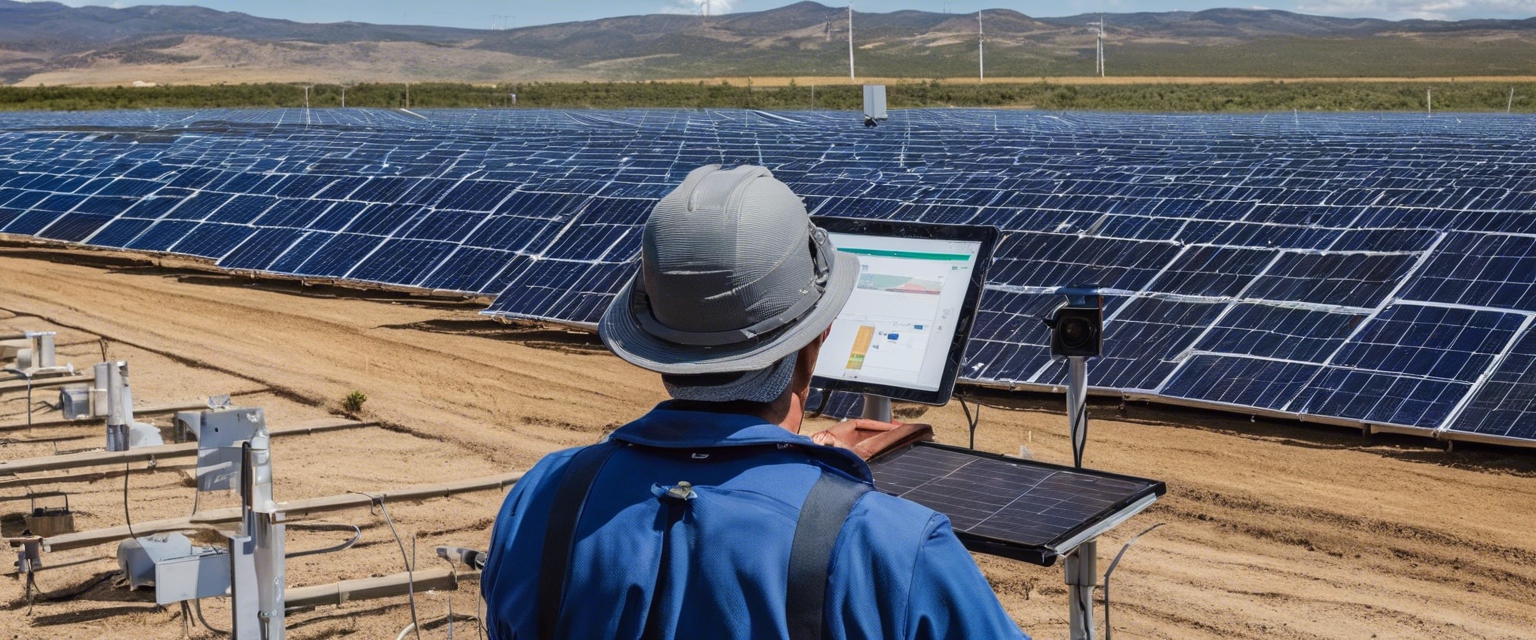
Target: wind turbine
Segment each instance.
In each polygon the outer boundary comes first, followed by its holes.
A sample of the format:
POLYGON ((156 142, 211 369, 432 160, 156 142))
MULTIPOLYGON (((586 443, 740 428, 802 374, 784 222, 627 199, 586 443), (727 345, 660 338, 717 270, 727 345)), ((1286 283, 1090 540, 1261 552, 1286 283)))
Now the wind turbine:
POLYGON ((850 81, 856 81, 855 72, 853 34, 853 18, 852 1, 850 0, 847 7, 848 15, 848 39, 849 65, 850 81))
POLYGON ((978 10, 977 14, 978 26, 978 56, 979 66, 978 70, 979 76, 979 82, 985 82, 984 63, 984 33, 982 21, 982 11, 978 10))
POLYGON ((1096 74, 1101 77, 1105 77, 1104 50, 1103 42, 1105 35, 1105 23, 1102 14, 1097 21, 1088 23, 1089 27, 1097 27, 1096 48, 1096 74))

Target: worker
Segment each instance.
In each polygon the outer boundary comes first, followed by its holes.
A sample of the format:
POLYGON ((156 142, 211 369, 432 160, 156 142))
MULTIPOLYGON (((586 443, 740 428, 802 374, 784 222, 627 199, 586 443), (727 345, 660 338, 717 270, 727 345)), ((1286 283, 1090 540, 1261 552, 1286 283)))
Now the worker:
POLYGON ((690 173, 678 188, 657 203, 643 228, 640 271, 615 297, 598 325, 602 341, 620 358, 658 374, 671 399, 592 446, 556 452, 539 461, 514 487, 497 517, 482 582, 489 636, 495 640, 568 638, 617 639, 1023 639, 945 516, 903 499, 873 491, 870 469, 857 453, 905 429, 871 421, 852 421, 810 436, 801 433, 810 380, 829 328, 858 282, 858 258, 835 249, 826 232, 812 224, 800 199, 765 168, 705 166, 690 173))

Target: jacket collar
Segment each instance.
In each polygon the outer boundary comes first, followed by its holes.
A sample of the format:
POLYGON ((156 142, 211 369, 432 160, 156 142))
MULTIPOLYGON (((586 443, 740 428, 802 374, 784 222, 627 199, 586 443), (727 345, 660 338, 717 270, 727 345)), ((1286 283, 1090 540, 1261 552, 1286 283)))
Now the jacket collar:
POLYGON ((756 416, 746 414, 684 410, 673 407, 671 402, 662 402, 646 415, 614 431, 609 438, 643 446, 672 449, 692 449, 776 445, 797 447, 822 462, 847 473, 856 479, 872 483, 872 475, 866 463, 850 450, 817 445, 809 437, 796 434, 756 416))

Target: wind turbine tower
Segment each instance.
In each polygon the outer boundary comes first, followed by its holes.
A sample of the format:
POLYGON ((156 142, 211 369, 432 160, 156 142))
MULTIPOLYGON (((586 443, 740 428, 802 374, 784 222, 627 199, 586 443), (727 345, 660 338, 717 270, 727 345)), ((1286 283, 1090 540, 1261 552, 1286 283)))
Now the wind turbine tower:
POLYGON ((978 22, 978 40, 979 82, 985 82, 984 63, 984 33, 982 19, 982 11, 978 10, 977 16, 978 22))
POLYGON ((1096 42, 1096 73, 1100 78, 1105 76, 1104 51, 1105 23, 1102 14, 1097 21, 1089 23, 1089 27, 1097 27, 1096 42))
POLYGON ((855 73, 853 35, 853 19, 852 2, 850 1, 848 5, 848 39, 849 65, 850 81, 856 80, 855 73))

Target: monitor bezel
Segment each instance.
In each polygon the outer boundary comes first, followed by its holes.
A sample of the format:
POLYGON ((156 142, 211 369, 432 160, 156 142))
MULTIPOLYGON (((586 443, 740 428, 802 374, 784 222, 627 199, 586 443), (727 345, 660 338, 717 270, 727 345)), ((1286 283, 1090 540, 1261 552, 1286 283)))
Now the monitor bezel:
POLYGON ((965 354, 996 245, 1001 235, 999 229, 993 226, 944 224, 820 216, 813 216, 812 221, 829 233, 840 234, 950 241, 978 242, 979 246, 969 285, 958 315, 955 332, 951 342, 939 388, 931 391, 886 384, 878 384, 814 376, 811 385, 828 393, 835 391, 876 395, 898 400, 938 406, 946 404, 952 395, 965 354))

